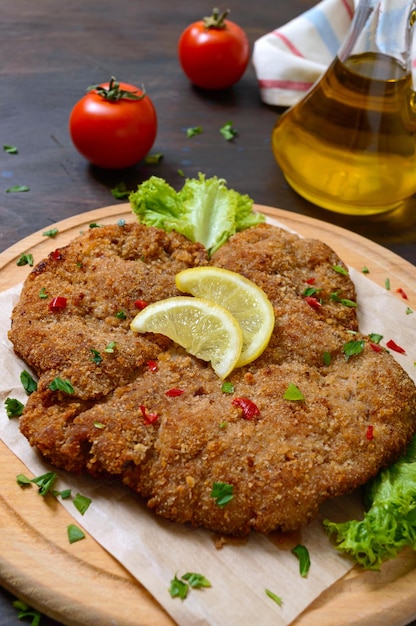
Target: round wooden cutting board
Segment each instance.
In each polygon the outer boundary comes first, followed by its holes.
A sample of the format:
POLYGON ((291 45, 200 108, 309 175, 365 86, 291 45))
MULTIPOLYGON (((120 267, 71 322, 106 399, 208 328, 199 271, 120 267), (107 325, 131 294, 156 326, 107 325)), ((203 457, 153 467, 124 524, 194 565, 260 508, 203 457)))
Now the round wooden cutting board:
MULTIPOLYGON (((174 622, 152 596, 112 557, 90 537, 85 541, 69 545, 66 534, 66 526, 74 520, 59 503, 46 507, 26 490, 16 490, 15 476, 26 471, 24 464, 0 441, 0 583, 32 606, 69 626, 109 625, 136 626, 172 626, 174 622)), ((292 624, 298 626, 403 626, 416 618, 416 551, 405 550, 398 558, 385 564, 380 572, 364 572, 355 568, 325 592, 292 624)), ((393 292, 402 287, 408 296, 408 305, 416 310, 416 267, 384 248, 356 234, 324 222, 276 209, 257 205, 256 209, 303 236, 317 238, 329 244, 346 263, 359 271, 367 266, 371 280, 383 286, 388 278, 393 292)), ((118 204, 72 217, 56 224, 59 232, 55 239, 44 236, 42 231, 32 234, 0 254, 0 290, 4 290, 23 281, 31 269, 29 265, 17 266, 20 255, 31 253, 36 264, 51 251, 66 244, 91 224, 111 224, 121 219, 135 221, 129 204, 118 204)))

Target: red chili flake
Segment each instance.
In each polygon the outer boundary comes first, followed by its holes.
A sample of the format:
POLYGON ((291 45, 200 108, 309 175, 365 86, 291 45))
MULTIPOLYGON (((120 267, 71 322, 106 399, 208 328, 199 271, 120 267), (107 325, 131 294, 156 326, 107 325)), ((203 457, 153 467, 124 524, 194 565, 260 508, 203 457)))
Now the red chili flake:
POLYGON ((49 310, 54 311, 59 311, 65 309, 67 305, 67 298, 66 298, 62 296, 57 296, 50 301, 48 305, 49 310))
POLYGON ((63 256, 60 250, 61 249, 56 249, 51 253, 52 259, 57 260, 62 260, 63 256))
POLYGON ((149 370, 154 372, 158 370, 158 364, 156 360, 149 360, 148 362, 147 360, 147 365, 149 369, 149 370))
POLYGON ((313 308, 318 310, 321 306, 322 306, 320 301, 316 298, 312 296, 306 296, 305 299, 306 302, 313 308))
POLYGON ((374 429, 373 425, 369 425, 367 428, 366 433, 366 439, 370 441, 371 440, 374 438, 374 429))
POLYGON ((387 347, 392 350, 396 352, 404 354, 406 352, 405 349, 398 345, 392 340, 389 340, 386 344, 387 347))
POLYGON ((305 282, 308 284, 314 284, 316 279, 314 278, 316 277, 312 277, 308 279, 305 282))
POLYGON ((135 307, 140 310, 143 310, 148 304, 146 301, 139 299, 135 301, 134 304, 135 307))
POLYGON ((232 405, 240 407, 242 409, 245 419, 249 420, 256 416, 260 414, 260 412, 258 408, 254 402, 248 398, 244 397, 237 397, 232 400, 232 405))
POLYGON ((405 291, 401 288, 397 288, 396 291, 398 293, 402 296, 402 298, 407 300, 408 298, 408 297, 405 291))
POLYGON ((148 425, 152 424, 157 421, 158 417, 159 417, 157 413, 147 413, 146 407, 144 405, 140 405, 139 407, 141 412, 144 419, 145 424, 148 425))
POLYGON ((370 342, 369 344, 372 349, 376 352, 380 352, 384 350, 383 349, 380 345, 373 342, 370 342))
POLYGON ((173 388, 165 392, 165 395, 169 397, 177 397, 183 394, 184 392, 184 390, 177 388, 173 388))

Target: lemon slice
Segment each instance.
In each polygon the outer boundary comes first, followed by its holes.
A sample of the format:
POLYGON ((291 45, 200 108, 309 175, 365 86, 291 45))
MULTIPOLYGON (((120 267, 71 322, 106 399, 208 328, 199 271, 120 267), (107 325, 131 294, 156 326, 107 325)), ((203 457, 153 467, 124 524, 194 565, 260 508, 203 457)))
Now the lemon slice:
POLYGON ((189 353, 203 360, 210 362, 216 374, 222 379, 226 378, 234 368, 240 356, 243 343, 242 331, 238 322, 227 309, 215 303, 204 299, 187 296, 170 297, 150 304, 137 314, 130 326, 131 330, 142 333, 147 332, 159 333, 168 337, 184 348, 189 353))
POLYGON ((254 283, 237 273, 213 266, 202 266, 184 270, 176 275, 176 286, 183 292, 212 301, 228 309, 240 324, 243 335, 243 346, 236 368, 255 360, 264 350, 267 346, 274 328, 275 321, 274 310, 265 292, 254 283))

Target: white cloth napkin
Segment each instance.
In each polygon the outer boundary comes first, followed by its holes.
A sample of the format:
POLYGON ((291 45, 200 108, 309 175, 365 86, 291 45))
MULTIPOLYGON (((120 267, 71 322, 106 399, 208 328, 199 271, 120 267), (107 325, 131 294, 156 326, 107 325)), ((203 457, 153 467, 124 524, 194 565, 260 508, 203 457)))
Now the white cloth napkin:
POLYGON ((318 4, 285 25, 272 31, 258 39, 254 45, 252 60, 258 81, 261 99, 268 104, 282 106, 289 106, 300 100, 313 84, 323 73, 336 55, 348 31, 358 0, 322 0, 318 4))

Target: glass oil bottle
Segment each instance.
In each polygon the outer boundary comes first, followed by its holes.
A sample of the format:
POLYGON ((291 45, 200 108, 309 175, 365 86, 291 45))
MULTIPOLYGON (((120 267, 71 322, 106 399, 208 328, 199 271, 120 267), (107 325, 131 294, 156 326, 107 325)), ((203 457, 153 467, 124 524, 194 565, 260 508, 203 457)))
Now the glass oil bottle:
POLYGON ((321 207, 344 214, 365 215, 385 212, 395 208, 416 192, 416 99, 412 78, 412 46, 413 24, 416 18, 415 2, 407 0, 360 0, 348 34, 338 54, 328 69, 301 101, 290 108, 279 119, 272 133, 272 146, 275 157, 288 183, 302 196, 321 207))

